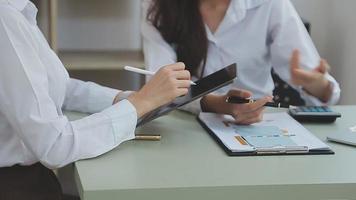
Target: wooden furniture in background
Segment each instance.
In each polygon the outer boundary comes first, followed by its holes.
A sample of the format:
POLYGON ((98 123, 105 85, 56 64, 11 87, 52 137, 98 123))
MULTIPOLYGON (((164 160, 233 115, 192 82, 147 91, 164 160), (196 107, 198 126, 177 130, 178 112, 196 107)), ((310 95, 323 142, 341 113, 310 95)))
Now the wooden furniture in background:
POLYGON ((142 68, 144 67, 144 59, 143 54, 141 50, 135 51, 128 50, 118 51, 74 51, 60 50, 58 47, 58 23, 59 15, 58 17, 59 1, 57 0, 48 0, 48 37, 51 48, 58 54, 66 68, 69 70, 122 70, 124 65, 129 65, 142 68))

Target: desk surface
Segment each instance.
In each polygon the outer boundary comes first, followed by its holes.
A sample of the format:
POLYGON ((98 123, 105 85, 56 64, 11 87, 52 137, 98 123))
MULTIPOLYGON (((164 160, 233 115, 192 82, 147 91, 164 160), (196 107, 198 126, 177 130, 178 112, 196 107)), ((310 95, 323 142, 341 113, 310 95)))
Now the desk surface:
MULTIPOLYGON (((110 199, 171 199, 215 199, 223 197, 229 199, 356 199, 356 148, 333 143, 327 143, 335 151, 336 155, 277 156, 253 157, 228 157, 219 145, 205 132, 197 122, 194 116, 181 112, 175 112, 170 115, 159 119, 144 127, 137 130, 138 133, 162 134, 162 140, 157 142, 139 141, 126 142, 113 151, 95 159, 81 161, 75 163, 75 177, 81 198, 86 200, 97 199, 103 200, 110 199)), ((334 124, 325 125, 311 124, 304 125, 321 140, 326 142, 326 136, 330 133, 356 125, 356 106, 345 106, 343 107, 335 107, 334 110, 341 112, 344 116, 334 124)))

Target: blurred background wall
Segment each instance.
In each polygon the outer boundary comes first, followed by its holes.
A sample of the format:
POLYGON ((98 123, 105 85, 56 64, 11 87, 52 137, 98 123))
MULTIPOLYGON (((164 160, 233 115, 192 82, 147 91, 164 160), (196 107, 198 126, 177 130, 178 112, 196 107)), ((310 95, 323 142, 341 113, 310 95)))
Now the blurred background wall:
POLYGON ((103 50, 107 51, 114 50, 137 50, 141 48, 140 25, 140 0, 60 0, 59 9, 59 26, 60 28, 58 34, 59 48, 69 50, 103 50))
POLYGON ((312 25, 312 37, 322 57, 326 58, 332 66, 331 72, 341 84, 342 92, 341 104, 356 104, 356 35, 356 11, 355 13, 356 4, 356 0, 344 0, 340 1, 330 0, 293 0, 293 2, 301 16, 302 16, 310 21, 312 25))

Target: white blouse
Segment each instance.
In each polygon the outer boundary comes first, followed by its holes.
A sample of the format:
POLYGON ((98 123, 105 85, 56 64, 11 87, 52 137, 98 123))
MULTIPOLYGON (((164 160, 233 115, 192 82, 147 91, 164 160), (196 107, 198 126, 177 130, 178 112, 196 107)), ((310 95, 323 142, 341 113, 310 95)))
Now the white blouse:
POLYGON ((119 91, 88 82, 71 79, 57 56, 50 48, 36 24, 36 18, 37 8, 27 0, 0 0, 0 143, 0 168, 17 164, 28 165, 39 162, 51 168, 56 168, 81 159, 96 157, 113 149, 123 142, 134 138, 134 132, 137 120, 136 108, 128 101, 124 100, 112 106, 112 102, 119 91), (80 120, 71 121, 63 114, 62 109, 81 112, 96 113, 80 120))
MULTIPOLYGON (((218 91, 218 93, 225 93, 232 88, 237 88, 246 89, 254 93, 254 98, 260 98, 267 95, 272 95, 274 87, 274 83, 271 76, 272 66, 282 79, 291 84, 290 70, 289 63, 293 49, 299 49, 302 54, 301 64, 304 69, 311 70, 318 66, 320 57, 313 43, 300 18, 290 0, 232 0, 225 16, 222 22, 215 33, 212 33, 206 25, 206 30, 209 42, 207 64, 203 75, 208 75, 232 63, 237 63, 238 67, 238 77, 233 84, 218 91)), ((147 11, 151 0, 144 0, 142 5, 143 9, 142 32, 143 38, 146 67, 151 70, 156 71, 162 66, 178 61, 174 48, 164 40, 156 28, 151 25, 146 19, 147 11)), ((339 85, 333 77, 328 74, 325 76, 333 84, 333 94, 328 104, 336 104, 340 97, 340 90, 339 85)), ((308 105, 321 105, 322 103, 314 97, 307 94, 300 87, 294 87, 301 93, 303 98, 308 105)), ((199 102, 194 102, 188 109, 194 112, 199 112, 199 102)))

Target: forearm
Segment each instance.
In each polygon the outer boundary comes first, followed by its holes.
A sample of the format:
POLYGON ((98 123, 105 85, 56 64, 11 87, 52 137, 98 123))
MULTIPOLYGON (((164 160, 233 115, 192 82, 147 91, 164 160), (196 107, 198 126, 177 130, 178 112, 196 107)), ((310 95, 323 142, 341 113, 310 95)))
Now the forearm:
POLYGON ((69 79, 67 83, 66 97, 64 102, 63 109, 67 110, 74 111, 89 113, 96 113, 101 111, 111 106, 114 100, 115 96, 121 91, 114 89, 102 86, 92 82, 86 82, 79 80, 73 79, 69 79))
POLYGON ((209 94, 202 98, 201 103, 201 107, 203 112, 223 113, 226 114, 227 114, 226 111, 225 104, 222 103, 222 102, 224 98, 225 97, 217 95, 211 94, 209 94))

